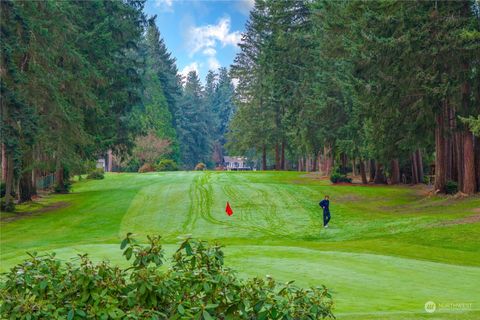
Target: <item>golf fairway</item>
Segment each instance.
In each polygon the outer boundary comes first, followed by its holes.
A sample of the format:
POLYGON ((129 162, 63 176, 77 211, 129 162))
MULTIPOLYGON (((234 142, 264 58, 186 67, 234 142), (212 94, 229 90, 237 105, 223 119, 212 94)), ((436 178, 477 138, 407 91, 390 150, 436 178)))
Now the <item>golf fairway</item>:
POLYGON ((161 234, 168 257, 175 249, 180 237, 188 235, 225 244, 226 264, 245 276, 264 276, 268 274, 281 281, 294 280, 300 286, 326 286, 331 289, 336 303, 335 314, 340 319, 480 319, 480 210, 480 198, 456 199, 445 197, 426 197, 420 188, 384 186, 333 186, 327 181, 305 173, 283 172, 176 172, 144 174, 107 174, 105 180, 76 182, 72 194, 47 196, 34 205, 18 206, 23 213, 19 217, 2 215, 1 234, 1 271, 7 271, 10 267, 26 258, 26 251, 54 251, 61 257, 66 259, 87 251, 94 259, 106 259, 125 266, 118 243, 127 232, 133 232, 140 240, 148 234, 161 234), (328 230, 322 227, 322 212, 317 203, 326 194, 330 195, 332 219, 328 230), (438 308, 432 313, 426 313, 424 306, 427 301, 434 301, 438 308), (231 218, 225 214, 225 205, 228 200, 234 212, 231 218))

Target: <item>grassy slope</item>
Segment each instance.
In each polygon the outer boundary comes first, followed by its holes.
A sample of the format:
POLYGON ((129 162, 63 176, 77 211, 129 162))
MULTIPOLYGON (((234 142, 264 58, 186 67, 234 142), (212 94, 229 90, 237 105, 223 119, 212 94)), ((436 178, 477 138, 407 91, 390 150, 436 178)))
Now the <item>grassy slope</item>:
POLYGON ((396 187, 332 186, 325 181, 314 180, 298 173, 250 172, 179 172, 156 174, 112 174, 102 181, 89 181, 76 184, 73 194, 53 196, 42 201, 49 204, 61 201, 69 203, 67 207, 1 224, 1 269, 5 270, 23 258, 26 250, 54 250, 64 257, 87 251, 97 258, 108 258, 115 262, 122 263, 118 246, 119 239, 129 230, 140 235, 156 233, 163 235, 168 252, 173 250, 178 236, 189 234, 205 239, 218 240, 226 245, 227 263, 246 276, 271 274, 282 280, 296 279, 299 285, 326 285, 336 292, 337 314, 341 317, 396 319, 416 317, 433 318, 480 318, 480 245, 480 223, 448 224, 444 222, 480 214, 473 209, 480 207, 480 199, 456 200, 445 198, 422 198, 414 188, 396 187), (467 313, 450 312, 450 307, 432 315, 424 313, 423 306, 428 299, 440 303, 472 303, 472 311, 467 313), (332 198, 332 220, 330 229, 323 230, 318 200, 327 192, 332 198), (232 217, 225 216, 224 207, 228 199, 235 213, 232 217))

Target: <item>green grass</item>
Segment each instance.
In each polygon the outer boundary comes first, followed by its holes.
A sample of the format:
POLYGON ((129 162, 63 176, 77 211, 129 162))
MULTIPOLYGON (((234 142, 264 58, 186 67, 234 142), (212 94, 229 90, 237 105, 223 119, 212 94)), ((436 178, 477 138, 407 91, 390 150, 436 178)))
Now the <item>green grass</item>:
POLYGON ((331 186, 328 181, 316 179, 312 176, 293 172, 178 172, 145 174, 108 174, 104 180, 77 182, 72 193, 67 195, 54 195, 41 199, 38 203, 19 207, 22 212, 41 210, 45 212, 24 216, 20 219, 1 223, 1 271, 24 259, 26 251, 54 251, 65 259, 87 251, 96 259, 108 259, 115 263, 124 264, 118 245, 121 238, 128 232, 134 232, 141 238, 148 234, 162 234, 167 252, 172 253, 179 237, 188 234, 204 239, 220 242, 225 245, 226 263, 236 269, 243 276, 263 276, 270 274, 283 281, 294 279, 301 286, 324 284, 333 290, 336 303, 336 315, 341 319, 480 319, 480 219, 465 218, 480 215, 480 197, 458 200, 448 197, 424 197, 418 188, 382 186, 331 186), (323 229, 319 201, 325 193, 331 196, 332 221, 329 229, 323 229), (434 315, 424 312, 424 303, 431 300, 440 305, 434 315), (226 200, 232 205, 235 214, 229 218, 224 211, 226 200), (45 206, 63 203, 57 210, 45 211, 45 206), (459 302, 468 306, 456 307, 459 302))

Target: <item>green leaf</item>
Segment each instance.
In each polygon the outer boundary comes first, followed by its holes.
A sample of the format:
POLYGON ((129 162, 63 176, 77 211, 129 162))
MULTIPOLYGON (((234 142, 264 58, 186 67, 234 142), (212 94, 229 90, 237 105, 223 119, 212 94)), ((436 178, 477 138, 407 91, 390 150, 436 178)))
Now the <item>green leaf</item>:
POLYGON ((83 310, 79 309, 77 311, 76 309, 76 314, 82 317, 85 317, 86 315, 86 314, 83 310))
POLYGON ((193 253, 190 243, 187 242, 185 245, 185 248, 187 255, 192 255, 193 253))
POLYGON ((127 260, 130 260, 132 256, 133 252, 133 250, 131 247, 127 249, 124 254, 125 255, 127 260))
POLYGON ((177 308, 178 312, 182 315, 185 313, 185 309, 184 308, 180 303, 177 308))
POLYGON ((74 316, 74 310, 72 309, 68 312, 67 319, 68 320, 72 320, 74 316))
POLYGON ((203 312, 203 318, 206 320, 212 320, 214 319, 205 309, 203 312))
POLYGON ((43 280, 45 281, 42 281, 40 284, 40 289, 42 289, 42 290, 46 288, 47 284, 48 284, 47 281, 43 280))
POLYGON ((124 249, 128 243, 129 241, 128 237, 127 239, 126 237, 121 243, 120 249, 124 249))

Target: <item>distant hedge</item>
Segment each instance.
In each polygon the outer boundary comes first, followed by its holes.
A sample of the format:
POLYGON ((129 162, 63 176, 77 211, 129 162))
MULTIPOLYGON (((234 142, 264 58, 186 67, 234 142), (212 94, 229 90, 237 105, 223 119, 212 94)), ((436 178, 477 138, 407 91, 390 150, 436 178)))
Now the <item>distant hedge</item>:
POLYGON ((176 162, 170 159, 164 159, 160 161, 156 167, 156 170, 159 171, 177 171, 178 169, 176 162))
POLYGON ((139 174, 140 173, 155 172, 156 171, 153 165, 149 163, 146 163, 142 165, 138 170, 139 174))
POLYGON ((94 263, 86 255, 79 255, 79 261, 63 262, 53 254, 39 255, 33 252, 28 260, 14 267, 0 281, 0 317, 11 319, 199 319, 311 319, 334 318, 332 311, 333 301, 326 287, 302 289, 293 286, 291 281, 281 285, 268 276, 266 279, 256 278, 244 280, 238 278, 235 272, 224 266, 224 254, 219 246, 192 239, 185 240, 173 256, 170 269, 159 268, 164 264, 164 252, 160 244, 160 237, 148 237, 149 244, 145 246, 138 245, 129 233, 122 243, 123 255, 129 260, 134 260, 129 268, 123 269, 106 262, 94 263))
POLYGON ((338 173, 339 172, 334 172, 330 177, 331 182, 334 183, 351 183, 352 181, 352 179, 348 177, 344 174, 338 173))
POLYGON ((98 168, 94 170, 87 175, 87 179, 91 179, 98 180, 104 179, 104 169, 102 168, 98 168))

